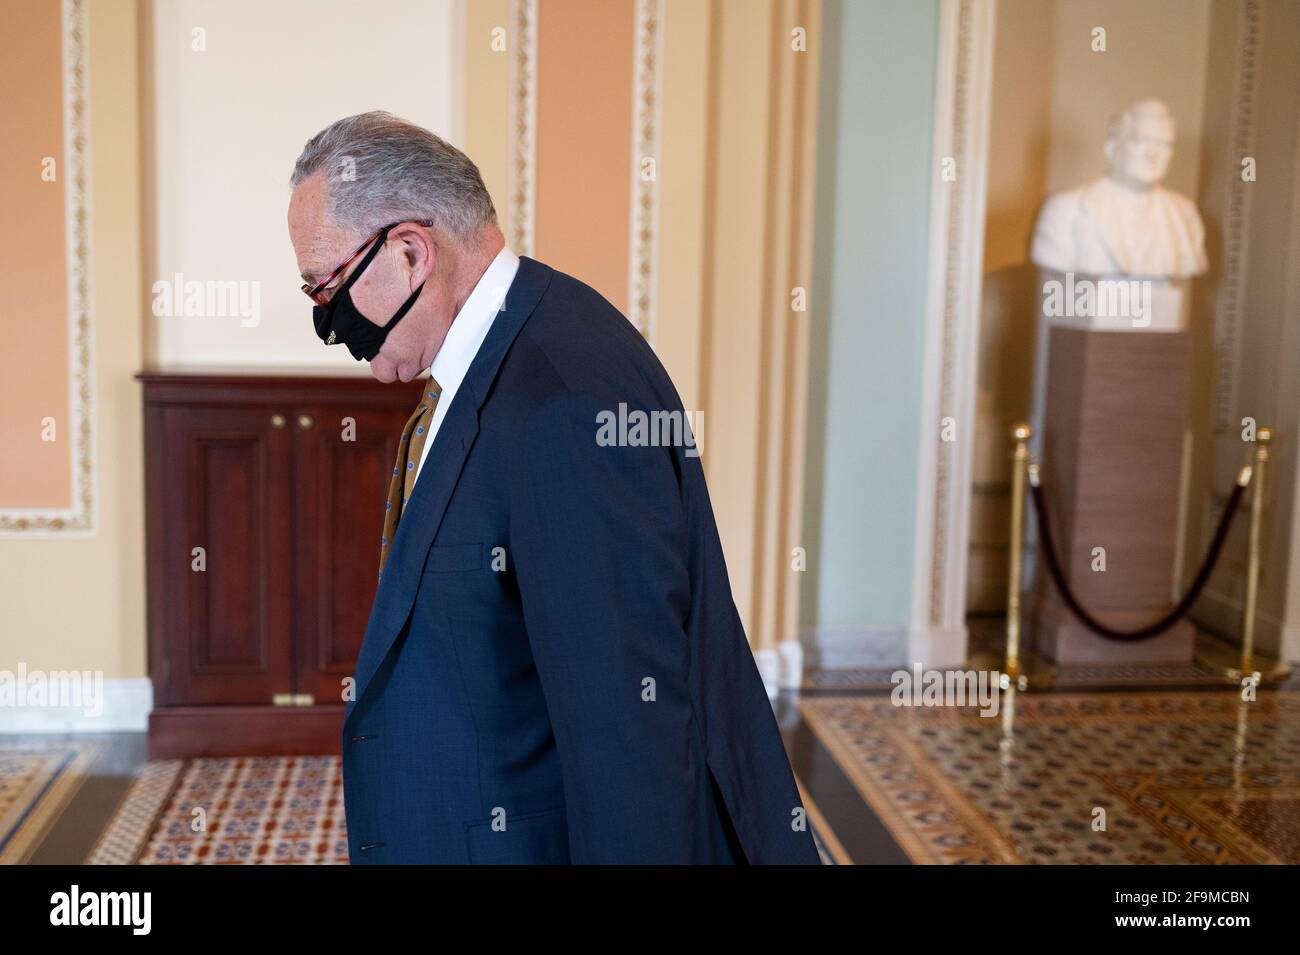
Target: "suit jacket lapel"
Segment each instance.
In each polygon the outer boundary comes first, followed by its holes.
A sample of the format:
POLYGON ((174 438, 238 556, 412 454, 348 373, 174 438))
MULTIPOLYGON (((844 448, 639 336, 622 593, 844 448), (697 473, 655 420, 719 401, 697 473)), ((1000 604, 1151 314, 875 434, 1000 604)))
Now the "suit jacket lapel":
POLYGON ((345 710, 345 729, 355 707, 411 614, 427 557, 478 430, 478 415, 504 358, 521 328, 535 309, 553 274, 550 268, 524 255, 506 298, 434 438, 411 497, 404 507, 375 599, 356 666, 353 698, 345 710))

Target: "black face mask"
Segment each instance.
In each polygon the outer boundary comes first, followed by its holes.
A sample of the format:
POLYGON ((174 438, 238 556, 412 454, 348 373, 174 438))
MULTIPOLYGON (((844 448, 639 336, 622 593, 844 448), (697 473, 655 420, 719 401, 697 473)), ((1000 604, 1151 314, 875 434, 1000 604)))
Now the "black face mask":
POLYGON ((369 320, 356 308, 351 299, 350 288, 369 265, 385 242, 388 230, 384 229, 376 239, 374 245, 348 279, 337 291, 326 305, 313 306, 313 320, 318 336, 326 345, 345 344, 356 360, 370 360, 377 355, 389 332, 405 315, 415 303, 423 287, 422 282, 387 323, 380 326, 369 320))

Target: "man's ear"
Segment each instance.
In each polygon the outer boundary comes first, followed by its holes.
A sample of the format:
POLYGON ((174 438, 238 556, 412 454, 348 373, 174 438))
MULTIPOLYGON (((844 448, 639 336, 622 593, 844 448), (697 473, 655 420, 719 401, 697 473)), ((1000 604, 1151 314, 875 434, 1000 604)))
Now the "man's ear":
POLYGON ((413 225, 402 227, 398 237, 401 243, 400 253, 410 275, 410 290, 413 291, 435 273, 440 250, 430 229, 413 225))

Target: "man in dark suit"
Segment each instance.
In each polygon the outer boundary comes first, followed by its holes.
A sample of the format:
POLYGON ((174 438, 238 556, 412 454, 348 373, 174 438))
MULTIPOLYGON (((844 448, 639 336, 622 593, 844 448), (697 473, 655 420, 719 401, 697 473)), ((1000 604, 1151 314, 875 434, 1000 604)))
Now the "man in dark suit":
POLYGON ((582 282, 505 248, 490 198, 472 161, 437 136, 382 112, 341 119, 308 142, 294 170, 288 224, 319 334, 327 344, 343 343, 382 380, 413 380, 429 369, 428 385, 404 432, 386 507, 379 582, 346 710, 342 742, 349 853, 353 863, 815 863, 819 861, 774 717, 733 601, 700 460, 674 386, 644 338, 611 304, 582 282), (676 424, 671 442, 627 439, 627 429, 607 427, 614 415, 676 424))

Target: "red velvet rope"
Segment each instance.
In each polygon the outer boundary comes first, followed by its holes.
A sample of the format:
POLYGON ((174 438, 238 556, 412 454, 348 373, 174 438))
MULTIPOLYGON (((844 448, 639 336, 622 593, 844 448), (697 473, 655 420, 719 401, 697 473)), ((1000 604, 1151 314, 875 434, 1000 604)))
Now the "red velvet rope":
POLYGON ((1062 571, 1055 549, 1042 488, 1031 483, 1030 491, 1037 518, 1042 552, 1054 584, 1069 609, 1092 631, 1105 638, 1120 641, 1141 641, 1165 631, 1187 613, 1206 585, 1217 561, 1239 504, 1245 490, 1245 485, 1238 483, 1234 487, 1219 521, 1205 560, 1191 586, 1174 608, 1154 622, 1134 630, 1124 631, 1109 627, 1092 617, 1082 606, 1073 593, 1062 571))

